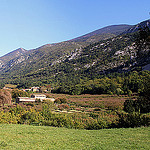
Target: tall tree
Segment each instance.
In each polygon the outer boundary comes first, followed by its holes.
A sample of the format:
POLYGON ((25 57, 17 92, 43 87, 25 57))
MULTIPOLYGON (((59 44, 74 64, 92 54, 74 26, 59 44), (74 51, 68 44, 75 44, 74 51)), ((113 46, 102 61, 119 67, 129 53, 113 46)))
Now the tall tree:
POLYGON ((0 105, 3 105, 4 107, 4 104, 11 104, 12 96, 11 98, 11 93, 7 90, 0 90, 0 105))

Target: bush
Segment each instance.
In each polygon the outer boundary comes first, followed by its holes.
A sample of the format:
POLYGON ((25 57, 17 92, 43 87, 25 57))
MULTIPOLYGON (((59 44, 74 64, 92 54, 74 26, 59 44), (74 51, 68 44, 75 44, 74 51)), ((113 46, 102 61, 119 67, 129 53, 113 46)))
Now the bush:
POLYGON ((40 121, 43 119, 41 115, 38 113, 34 111, 26 111, 26 112, 22 114, 18 123, 23 124, 30 124, 28 125, 36 123, 37 125, 37 123, 40 124, 40 121))
POLYGON ((29 106, 34 107, 34 104, 30 102, 29 103, 25 103, 26 106, 29 106))
POLYGON ((70 107, 66 104, 60 104, 58 107, 60 110, 69 109, 70 107))
POLYGON ((66 98, 57 98, 55 101, 55 103, 59 104, 66 103, 67 103, 67 102, 66 98))
POLYGON ((11 124, 17 124, 18 123, 18 119, 16 115, 15 117, 15 115, 10 113, 11 112, 7 112, 1 111, 0 114, 0 123, 7 124, 13 123, 11 124))

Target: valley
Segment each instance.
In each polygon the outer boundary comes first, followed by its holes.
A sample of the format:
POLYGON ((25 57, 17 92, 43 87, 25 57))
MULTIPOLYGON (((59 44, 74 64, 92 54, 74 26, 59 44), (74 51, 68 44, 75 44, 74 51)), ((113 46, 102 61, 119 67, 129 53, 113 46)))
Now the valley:
POLYGON ((60 0, 32 0, 22 1, 18 0, 10 1, 2 0, 0 3, 0 64, 0 150, 127 150, 149 150, 150 144, 150 40, 150 13, 149 9, 150 1, 128 1, 104 1, 96 0, 92 1, 82 0, 71 1, 67 0, 62 1, 60 0))
POLYGON ((93 130, 93 129, 112 128, 132 127, 149 126, 149 114, 150 106, 149 99, 150 73, 148 67, 150 63, 150 33, 149 26, 150 19, 133 26, 123 25, 109 26, 74 39, 68 41, 52 44, 47 44, 35 49, 27 51, 21 48, 14 51, 0 58, 1 65, 0 72, 0 77, 1 107, 1 123, 27 124, 32 125, 32 124, 39 125, 93 130), (33 100, 36 103, 14 104, 16 98, 23 96, 24 97, 31 97, 31 92, 25 92, 21 89, 31 89, 31 87, 38 87, 45 90, 48 86, 50 90, 46 92, 47 98, 55 97, 56 99, 54 103, 47 101, 33 100), (13 105, 11 105, 11 95, 12 95, 13 101, 13 105), (4 88, 6 85, 11 87, 10 89, 4 88))

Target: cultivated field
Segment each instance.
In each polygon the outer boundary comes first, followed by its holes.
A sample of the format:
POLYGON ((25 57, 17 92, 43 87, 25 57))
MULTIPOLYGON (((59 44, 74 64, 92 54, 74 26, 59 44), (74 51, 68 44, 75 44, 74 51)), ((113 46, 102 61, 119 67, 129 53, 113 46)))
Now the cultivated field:
MULTIPOLYGON (((107 108, 113 110, 119 109, 123 109, 123 105, 125 100, 129 99, 129 97, 125 95, 120 96, 114 95, 96 95, 85 94, 83 95, 75 95, 59 94, 54 94, 50 93, 52 94, 47 94, 51 97, 54 97, 55 99, 60 98, 64 98, 66 99, 68 104, 69 104, 70 108, 85 111, 94 111, 95 107, 97 109, 105 109, 107 108)), ((132 100, 133 99, 136 97, 132 96, 132 100)))
POLYGON ((12 150, 32 150, 30 149, 43 150, 78 150, 102 150, 100 149, 107 150, 119 150, 124 149, 122 150, 128 149, 135 150, 133 149, 145 150, 149 150, 150 146, 150 127, 134 128, 130 128, 126 129, 122 128, 118 129, 113 129, 91 130, 79 130, 63 128, 49 127, 43 126, 21 125, 12 125, 14 124, 6 125, 0 124, 0 149, 12 150))

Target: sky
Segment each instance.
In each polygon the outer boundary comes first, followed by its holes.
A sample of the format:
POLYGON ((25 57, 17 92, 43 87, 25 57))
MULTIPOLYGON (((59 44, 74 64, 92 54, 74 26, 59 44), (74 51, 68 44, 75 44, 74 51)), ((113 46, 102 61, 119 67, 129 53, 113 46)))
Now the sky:
POLYGON ((37 48, 45 44, 57 43, 75 38, 93 31, 109 25, 127 24, 134 25, 140 22, 145 20, 150 19, 150 0, 127 0, 123 1, 119 0, 0 0, 0 57, 20 47, 28 50, 37 48))

